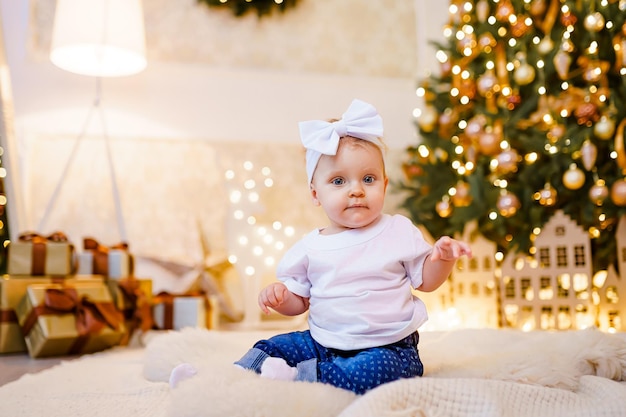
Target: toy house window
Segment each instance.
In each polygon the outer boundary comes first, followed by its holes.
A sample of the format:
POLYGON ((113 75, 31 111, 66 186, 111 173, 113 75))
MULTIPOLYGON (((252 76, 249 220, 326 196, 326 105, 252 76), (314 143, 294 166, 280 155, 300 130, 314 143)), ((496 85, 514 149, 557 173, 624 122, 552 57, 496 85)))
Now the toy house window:
POLYGON ((540 327, 543 329, 549 329, 554 328, 555 323, 554 322, 554 318, 553 314, 552 307, 548 306, 543 306, 541 312, 541 322, 540 327))
POLYGON ((511 327, 516 327, 518 319, 519 309, 518 305, 513 304, 509 304, 504 306, 504 316, 506 326, 511 327))
POLYGON ((589 300, 589 279, 587 275, 579 273, 573 275, 572 283, 572 287, 575 293, 577 298, 583 300, 589 300))
POLYGON ((612 304, 616 304, 619 302, 619 298, 618 294, 617 287, 613 286, 609 286, 606 290, 606 298, 608 303, 612 304))
POLYGON ((521 293, 523 298, 529 301, 533 300, 534 299, 534 295, 533 290, 531 283, 531 279, 526 277, 521 279, 520 283, 521 287, 521 293))
POLYGON ((574 248, 574 256, 575 266, 580 267, 584 266, 586 265, 585 254, 585 249, 584 245, 576 245, 574 248))
POLYGON ((540 278, 540 282, 539 299, 544 300, 548 300, 553 298, 553 292, 551 282, 551 278, 549 277, 544 277, 546 276, 540 278))
POLYGON ((486 271, 490 271, 492 267, 491 266, 491 258, 490 256, 486 256, 484 259, 483 264, 483 269, 486 271))
POLYGON ((485 285, 484 290, 485 296, 492 296, 493 294, 494 285, 492 281, 491 281, 485 285))
POLYGON ((469 261, 469 270, 472 271, 477 271, 478 269, 478 260, 474 258, 471 258, 469 261))
POLYGON ((535 328, 536 324, 535 317, 533 313, 533 306, 522 306, 520 310, 520 321, 522 322, 522 326, 526 331, 526 329, 531 330, 535 328))
POLYGON ((513 278, 509 277, 508 276, 505 280, 505 298, 515 298, 515 282, 513 278))
POLYGON ((557 266, 561 267, 565 267, 568 266, 567 255, 567 248, 563 246, 560 246, 556 248, 557 261, 557 266))
POLYGON ((575 317, 576 327, 580 328, 584 328, 587 324, 589 320, 588 315, 588 310, 587 306, 580 304, 579 303, 576 307, 575 312, 575 317))
POLYGON ((480 293, 479 288, 479 284, 475 282, 473 282, 470 287, 470 292, 472 296, 479 296, 480 293))
POLYGON ((550 252, 548 247, 543 247, 539 249, 539 259, 541 267, 549 267, 550 265, 550 252))
POLYGON ((568 306, 561 306, 560 305, 559 310, 557 317, 557 325, 559 329, 567 329, 571 328, 572 324, 570 309, 568 306))
POLYGON ((458 295, 462 296, 464 293, 464 288, 463 283, 459 283, 457 288, 458 292, 458 295))
POLYGON ((562 298, 567 298, 569 294, 569 289, 571 284, 570 281, 570 275, 568 274, 562 274, 557 277, 557 297, 562 298))
POLYGON ((558 236, 564 236, 565 234, 565 226, 557 226, 555 229, 555 235, 558 236))
POLYGON ((621 328, 621 322, 618 311, 609 311, 608 314, 608 322, 609 328, 611 328, 616 330, 620 330, 621 328))
POLYGON ((456 269, 460 271, 463 271, 464 269, 463 259, 458 259, 456 263, 456 269))

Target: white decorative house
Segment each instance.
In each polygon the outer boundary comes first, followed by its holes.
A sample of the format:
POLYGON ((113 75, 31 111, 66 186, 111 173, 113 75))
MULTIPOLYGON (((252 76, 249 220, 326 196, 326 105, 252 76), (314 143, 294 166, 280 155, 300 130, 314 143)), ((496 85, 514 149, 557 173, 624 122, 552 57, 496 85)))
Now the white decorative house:
POLYGON ((428 306, 430 318, 428 328, 436 329, 449 328, 490 328, 507 327, 525 330, 558 330, 581 329, 593 326, 609 332, 626 330, 626 216, 620 220, 616 237, 619 273, 612 267, 593 275, 590 237, 586 231, 562 211, 557 211, 535 238, 533 256, 510 253, 497 266, 495 244, 482 236, 474 223, 468 224, 462 236, 454 236, 471 244, 473 254, 472 258, 463 257, 459 259, 450 278, 435 292, 417 294, 428 306))
POLYGON ((535 241, 536 252, 532 258, 512 253, 506 256, 502 265, 502 279, 500 288, 502 321, 503 327, 513 327, 526 330, 583 328, 594 325, 594 311, 591 299, 592 260, 590 242, 587 232, 561 211, 557 212, 545 225, 535 241))
MULTIPOLYGON (((606 274, 606 279, 602 283, 601 287, 596 290, 594 300, 598 301, 597 312, 597 327, 606 331, 623 331, 626 327, 626 300, 624 294, 626 294, 626 279, 619 276, 613 267, 610 267, 606 274)), ((594 279, 594 284, 600 279, 594 279)))
POLYGON ((452 277, 451 294, 452 301, 463 327, 469 328, 492 327, 498 327, 498 293, 496 283, 496 264, 494 256, 497 246, 477 232, 477 227, 474 222, 466 226, 462 239, 471 245, 473 254, 472 258, 463 257, 458 260, 452 277))
POLYGON ((617 261, 619 273, 612 267, 608 269, 605 280, 602 280, 602 276, 598 277, 594 277, 594 283, 597 287, 594 299, 598 302, 597 321, 597 325, 601 330, 617 331, 626 329, 626 217, 622 217, 619 222, 616 235, 617 251, 617 261))

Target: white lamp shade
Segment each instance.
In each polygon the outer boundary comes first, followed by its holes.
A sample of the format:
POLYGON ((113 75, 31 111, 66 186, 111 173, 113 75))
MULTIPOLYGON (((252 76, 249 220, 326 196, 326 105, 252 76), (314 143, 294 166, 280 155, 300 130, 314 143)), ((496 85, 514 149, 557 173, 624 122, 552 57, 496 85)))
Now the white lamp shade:
POLYGON ((71 72, 84 75, 104 77, 132 75, 141 71, 146 67, 145 36, 142 5, 140 0, 57 0, 51 46, 50 59, 56 66, 71 72))

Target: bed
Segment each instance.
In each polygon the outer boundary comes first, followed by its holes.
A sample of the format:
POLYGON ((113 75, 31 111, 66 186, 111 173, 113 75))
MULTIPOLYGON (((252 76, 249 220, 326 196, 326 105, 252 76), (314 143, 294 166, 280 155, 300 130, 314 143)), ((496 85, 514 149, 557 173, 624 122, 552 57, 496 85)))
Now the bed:
POLYGON ((420 353, 425 365, 425 377, 397 381, 379 387, 361 396, 323 384, 266 380, 249 371, 236 368, 231 363, 245 352, 254 341, 274 333, 266 331, 220 331, 187 328, 180 331, 150 333, 144 336, 145 347, 120 347, 70 360, 36 374, 28 374, 0 388, 0 416, 72 416, 163 417, 208 416, 327 417, 534 416, 625 416, 626 410, 626 334, 608 334, 595 330, 525 333, 512 330, 471 329, 442 332, 421 332, 420 353), (171 390, 167 381, 172 368, 182 362, 192 363, 199 372, 171 390))

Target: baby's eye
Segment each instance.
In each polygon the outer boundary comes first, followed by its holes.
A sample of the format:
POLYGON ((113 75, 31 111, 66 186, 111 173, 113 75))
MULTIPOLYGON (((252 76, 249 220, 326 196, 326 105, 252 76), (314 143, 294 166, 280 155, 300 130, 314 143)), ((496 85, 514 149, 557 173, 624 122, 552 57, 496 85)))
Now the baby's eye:
POLYGON ((369 184, 373 183, 375 180, 374 176, 368 175, 369 176, 365 176, 363 180, 365 182, 363 183, 369 184))
POLYGON ((334 185, 342 185, 344 184, 344 180, 341 178, 335 178, 331 180, 331 183, 334 185))

